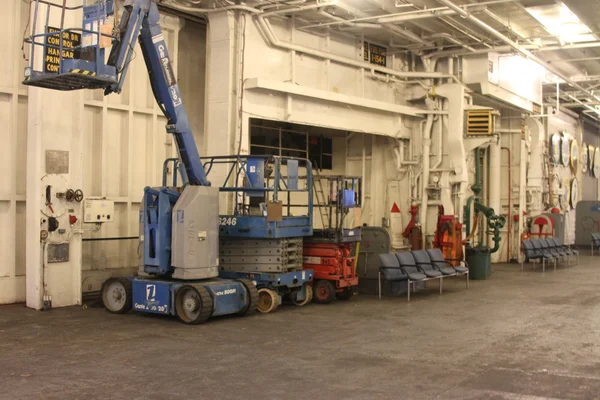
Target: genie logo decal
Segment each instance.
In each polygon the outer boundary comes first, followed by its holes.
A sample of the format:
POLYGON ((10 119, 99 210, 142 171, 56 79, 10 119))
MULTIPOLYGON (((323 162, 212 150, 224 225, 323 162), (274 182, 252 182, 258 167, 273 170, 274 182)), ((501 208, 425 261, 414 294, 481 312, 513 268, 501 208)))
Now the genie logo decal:
POLYGON ((149 285, 146 285, 146 301, 150 303, 151 302, 155 302, 156 300, 156 285, 151 284, 147 284, 149 285))
POLYGON ((180 106, 182 103, 181 97, 179 96, 178 92, 175 87, 171 87, 170 90, 171 96, 173 103, 174 107, 180 106))
POLYGON ((165 46, 164 41, 156 46, 159 56, 161 65, 166 82, 168 87, 171 88, 177 84, 174 73, 172 69, 167 50, 165 46))
POLYGON ((167 58, 168 61, 168 59, 166 53, 166 49, 163 43, 158 46, 159 55, 161 59, 161 60, 167 58))

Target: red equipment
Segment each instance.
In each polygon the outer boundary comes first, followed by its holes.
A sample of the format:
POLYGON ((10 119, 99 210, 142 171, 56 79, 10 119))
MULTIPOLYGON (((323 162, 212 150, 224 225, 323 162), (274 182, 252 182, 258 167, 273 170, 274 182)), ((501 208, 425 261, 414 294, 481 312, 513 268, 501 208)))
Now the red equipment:
POLYGON ((335 243, 307 242, 305 238, 303 250, 303 261, 305 269, 310 269, 314 271, 313 290, 313 297, 316 302, 322 304, 327 304, 332 302, 336 297, 341 300, 348 300, 352 297, 354 292, 352 287, 358 285, 358 277, 356 274, 356 252, 353 253, 354 247, 354 243, 335 243))
MULTIPOLYGON (((463 260, 462 228, 462 224, 457 221, 455 215, 444 215, 444 206, 438 206, 438 218, 436 230, 433 243, 434 247, 441 249, 445 259, 449 260, 463 260)), ((458 265, 458 261, 453 262, 458 265)))
POLYGON ((423 248, 423 237, 421 227, 417 225, 416 221, 416 217, 418 213, 418 207, 413 204, 409 212, 411 215, 411 219, 407 225, 402 235, 409 240, 410 245, 412 250, 419 250, 423 248))

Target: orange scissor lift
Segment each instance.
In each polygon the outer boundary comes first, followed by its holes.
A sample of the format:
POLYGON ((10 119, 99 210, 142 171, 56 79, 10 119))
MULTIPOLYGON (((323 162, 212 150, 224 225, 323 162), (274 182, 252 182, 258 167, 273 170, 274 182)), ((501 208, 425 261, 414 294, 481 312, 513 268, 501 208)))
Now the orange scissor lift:
POLYGON ((303 252, 303 261, 304 269, 310 269, 314 271, 313 289, 313 301, 322 304, 329 304, 335 299, 348 300, 354 295, 354 287, 358 285, 358 277, 356 273, 356 264, 361 236, 360 218, 361 196, 361 178, 344 176, 317 176, 313 181, 315 199, 314 206, 319 209, 321 228, 313 229, 314 233, 312 237, 304 239, 303 252))

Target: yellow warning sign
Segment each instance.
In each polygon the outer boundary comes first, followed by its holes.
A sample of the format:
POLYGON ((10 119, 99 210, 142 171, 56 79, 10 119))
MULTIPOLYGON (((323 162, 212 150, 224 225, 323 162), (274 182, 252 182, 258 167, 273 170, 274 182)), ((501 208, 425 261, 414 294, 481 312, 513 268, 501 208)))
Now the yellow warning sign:
POLYGON ((73 32, 65 32, 59 33, 60 29, 48 26, 46 29, 46 33, 58 32, 54 35, 49 35, 45 37, 44 56, 44 72, 49 72, 58 73, 61 59, 61 53, 62 55, 62 59, 71 59, 75 58, 75 48, 81 45, 81 34, 73 32), (61 43, 61 36, 62 38, 62 54, 60 48, 61 43))

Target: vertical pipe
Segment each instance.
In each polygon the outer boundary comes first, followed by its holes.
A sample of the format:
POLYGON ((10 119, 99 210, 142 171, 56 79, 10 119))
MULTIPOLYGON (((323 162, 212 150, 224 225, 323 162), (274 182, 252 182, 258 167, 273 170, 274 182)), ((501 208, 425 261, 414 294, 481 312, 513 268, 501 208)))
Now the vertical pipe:
MULTIPOLYGON (((519 197, 518 222, 519 224, 517 234, 518 232, 517 240, 520 241, 524 226, 523 222, 525 209, 526 197, 526 193, 527 173, 526 168, 528 155, 527 148, 527 143, 522 136, 522 138, 520 141, 520 153, 519 176, 519 197)), ((520 250, 517 254, 521 257, 520 250)))
MULTIPOLYGON (((363 186, 365 181, 366 175, 366 140, 365 142, 366 135, 364 132, 362 135, 362 156, 361 175, 362 179, 361 183, 363 186)), ((365 194, 364 185, 361 189, 361 201, 362 207, 364 207, 365 201, 365 194)), ((372 201, 371 203, 371 210, 372 208, 372 201)), ((373 182, 371 182, 371 185, 373 185, 373 182)), ((372 155, 373 153, 373 148, 372 150, 372 155)))
POLYGON ((428 197, 427 186, 429 184, 430 162, 431 135, 433 124, 433 114, 428 114, 424 129, 422 132, 422 141, 423 145, 422 164, 423 165, 421 181, 421 197, 420 220, 424 235, 427 231, 426 221, 427 222, 428 197))
POLYGON ((559 99, 560 93, 559 82, 557 78, 556 87, 556 112, 560 111, 559 110, 560 105, 559 104, 559 99))
MULTIPOLYGON (((500 137, 498 136, 496 141, 490 145, 489 160, 489 173, 490 173, 488 182, 489 184, 488 193, 489 197, 488 204, 490 208, 493 208, 496 214, 500 214, 501 202, 500 188, 501 178, 501 154, 500 137)), ((498 262, 499 255, 492 256, 495 262, 498 262)), ((491 240, 491 237, 487 238, 491 240)))
POLYGON ((510 262, 511 239, 512 227, 512 198, 511 163, 511 152, 510 148, 506 147, 501 147, 501 150, 506 150, 508 155, 508 182, 507 186, 508 194, 508 199, 507 228, 507 263, 510 262))

